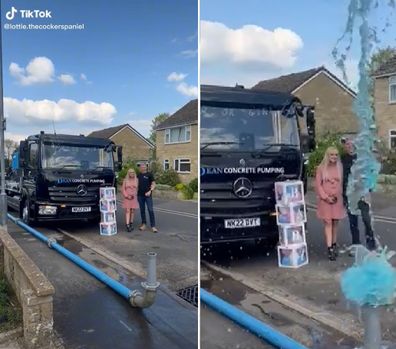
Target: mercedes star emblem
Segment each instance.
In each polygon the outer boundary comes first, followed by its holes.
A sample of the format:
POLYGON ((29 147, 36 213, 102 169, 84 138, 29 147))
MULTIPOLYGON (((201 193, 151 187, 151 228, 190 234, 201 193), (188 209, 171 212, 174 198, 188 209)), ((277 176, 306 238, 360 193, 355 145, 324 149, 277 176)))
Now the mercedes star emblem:
POLYGON ((251 181, 247 178, 245 177, 241 177, 234 181, 233 188, 235 195, 241 198, 245 198, 249 197, 252 193, 253 189, 253 185, 251 181))
POLYGON ((87 195, 88 191, 86 186, 82 184, 81 184, 77 187, 77 191, 76 191, 79 196, 83 196, 87 195))
POLYGON ((239 163, 241 164, 239 165, 243 167, 246 166, 246 161, 244 159, 240 159, 239 163))

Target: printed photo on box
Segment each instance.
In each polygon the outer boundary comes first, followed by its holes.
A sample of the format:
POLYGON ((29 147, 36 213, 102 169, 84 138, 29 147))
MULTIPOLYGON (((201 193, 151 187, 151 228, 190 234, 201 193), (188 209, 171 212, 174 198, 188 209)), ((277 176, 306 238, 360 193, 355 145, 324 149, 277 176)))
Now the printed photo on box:
POLYGON ((286 206, 281 206, 277 205, 276 207, 277 213, 277 221, 278 225, 281 224, 291 224, 292 222, 291 211, 290 207, 286 206))
POLYGON ((293 214, 293 223, 297 223, 295 224, 306 222, 306 214, 305 205, 303 204, 296 204, 292 206, 293 214))
POLYGON ((113 235, 117 234, 117 227, 116 223, 111 223, 109 224, 110 228, 110 232, 112 236, 113 235))
POLYGON ((305 229, 303 224, 298 224, 300 225, 281 225, 277 228, 279 228, 279 237, 280 243, 281 245, 285 245, 296 244, 305 243, 305 229))
POLYGON ((100 197, 101 199, 114 200, 115 198, 115 188, 111 187, 107 187, 103 188, 100 188, 100 197))
POLYGON ((290 203, 303 201, 303 186, 302 182, 293 182, 293 184, 287 185, 285 185, 286 193, 286 202, 290 203))
POLYGON ((287 226, 285 229, 286 231, 286 235, 288 243, 291 244, 304 243, 305 241, 305 237, 304 226, 302 225, 295 225, 291 226, 287 226))
POLYGON ((294 261, 293 260, 293 249, 287 248, 278 248, 278 252, 279 262, 280 266, 287 267, 294 267, 295 265, 294 261))
POLYGON ((283 199, 283 186, 281 182, 276 182, 275 185, 275 192, 276 202, 278 203, 282 203, 283 199))
POLYGON ((116 201, 114 200, 101 199, 100 202, 100 211, 103 212, 111 212, 116 210, 116 201))
POLYGON ((300 247, 296 249, 297 255, 297 265, 301 266, 302 265, 308 263, 308 256, 307 251, 307 247, 305 244, 300 247))
POLYGON ((103 212, 102 215, 102 222, 105 223, 111 223, 116 222, 116 217, 115 212, 103 212))

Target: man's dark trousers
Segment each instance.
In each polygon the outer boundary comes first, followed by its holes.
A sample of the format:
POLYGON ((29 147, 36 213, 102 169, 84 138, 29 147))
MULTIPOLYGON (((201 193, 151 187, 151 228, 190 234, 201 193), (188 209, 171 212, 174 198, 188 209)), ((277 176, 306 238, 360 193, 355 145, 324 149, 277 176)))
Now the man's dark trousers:
MULTIPOLYGON (((358 207, 361 212, 362 220, 365 227, 366 241, 367 247, 369 250, 373 250, 376 248, 374 234, 371 223, 370 208, 369 204, 362 200, 359 200, 358 207)), ((350 227, 352 238, 352 244, 360 244, 360 235, 358 225, 358 216, 352 214, 348 209, 348 215, 350 227)))
POLYGON ((153 200, 151 196, 147 197, 148 196, 138 196, 138 200, 140 211, 142 224, 146 224, 146 216, 145 207, 147 204, 148 213, 149 211, 150 223, 151 227, 155 227, 155 219, 153 205, 153 200))

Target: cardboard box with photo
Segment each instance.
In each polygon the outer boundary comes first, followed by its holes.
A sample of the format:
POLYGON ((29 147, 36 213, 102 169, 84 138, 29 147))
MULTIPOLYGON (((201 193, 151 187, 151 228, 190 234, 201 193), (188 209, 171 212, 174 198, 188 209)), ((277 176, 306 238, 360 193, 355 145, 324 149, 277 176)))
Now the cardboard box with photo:
POLYGON ((116 216, 115 212, 102 212, 102 223, 116 223, 116 216))
POLYGON ((304 203, 296 203, 288 205, 276 205, 277 219, 277 225, 288 224, 300 224, 306 222, 306 209, 304 203))
POLYGON ((305 225, 303 224, 295 224, 293 225, 279 225, 279 240, 281 245, 287 246, 289 245, 305 243, 306 242, 305 233, 305 225))
POLYGON ((115 223, 100 223, 100 235, 111 236, 117 234, 117 227, 115 223))
POLYGON ((284 268, 298 268, 304 265, 308 264, 308 255, 307 246, 304 242, 304 244, 299 244, 288 246, 278 246, 278 266, 284 268))
POLYGON ((114 200, 101 199, 100 202, 100 211, 103 212, 112 212, 116 211, 116 200, 112 199, 114 200))
POLYGON ((114 187, 102 187, 104 188, 100 188, 100 199, 113 200, 117 199, 116 198, 115 189, 114 187))
POLYGON ((276 201, 278 205, 288 205, 292 203, 304 203, 304 189, 302 181, 286 181, 282 182, 275 182, 275 195, 276 201))

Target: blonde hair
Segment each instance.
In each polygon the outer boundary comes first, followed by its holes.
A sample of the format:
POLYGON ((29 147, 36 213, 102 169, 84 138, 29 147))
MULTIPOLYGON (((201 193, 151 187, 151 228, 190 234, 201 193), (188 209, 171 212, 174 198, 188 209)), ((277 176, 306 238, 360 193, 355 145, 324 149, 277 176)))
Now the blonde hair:
MULTIPOLYGON (((322 174, 322 179, 326 181, 329 177, 328 172, 330 161, 330 153, 335 152, 339 153, 338 149, 333 146, 329 146, 326 150, 324 157, 320 164, 318 168, 321 170, 322 174)), ((339 179, 342 180, 343 175, 343 171, 342 164, 339 157, 338 158, 336 164, 339 176, 339 179)))

